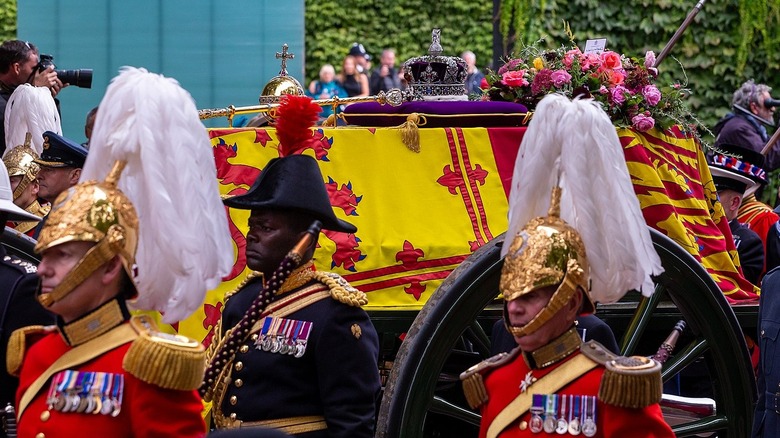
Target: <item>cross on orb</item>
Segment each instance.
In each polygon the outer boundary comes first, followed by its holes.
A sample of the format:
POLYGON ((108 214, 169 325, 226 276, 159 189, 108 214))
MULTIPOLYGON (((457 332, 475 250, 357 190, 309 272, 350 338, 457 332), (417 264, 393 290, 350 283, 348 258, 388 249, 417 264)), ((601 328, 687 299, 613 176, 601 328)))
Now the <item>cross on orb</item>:
POLYGON ((287 59, 294 59, 294 54, 288 52, 288 46, 285 42, 282 47, 282 52, 276 52, 275 57, 282 60, 281 63, 281 68, 280 75, 287 75, 286 64, 287 59))

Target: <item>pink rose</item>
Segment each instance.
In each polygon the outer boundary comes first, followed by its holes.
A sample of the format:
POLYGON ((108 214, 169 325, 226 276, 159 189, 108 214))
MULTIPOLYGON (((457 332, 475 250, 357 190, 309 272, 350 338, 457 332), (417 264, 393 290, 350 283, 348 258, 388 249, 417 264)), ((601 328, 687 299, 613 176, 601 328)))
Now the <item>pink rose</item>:
POLYGON ((601 63, 601 67, 605 69, 614 69, 621 68, 622 66, 620 55, 612 51, 603 51, 600 56, 601 63))
POLYGON ((502 76, 502 80, 507 86, 514 87, 519 87, 526 86, 530 83, 525 79, 525 70, 519 70, 515 71, 511 71, 505 72, 502 76))
POLYGON ((642 93, 645 99, 650 106, 656 106, 661 99, 662 95, 658 88, 654 85, 647 85, 643 88, 642 93))
POLYGON ((562 69, 558 69, 560 70, 553 71, 551 75, 552 83, 553 81, 554 86, 559 88, 564 85, 571 82, 572 77, 569 73, 562 69))
POLYGON ((581 57, 582 53, 578 47, 577 48, 567 51, 563 57, 562 61, 566 68, 570 68, 574 60, 581 57))
POLYGON ((621 85, 619 85, 611 90, 611 96, 614 103, 618 105, 622 105, 626 100, 626 94, 628 94, 628 90, 621 85))
POLYGON ((653 128, 655 124, 655 122, 653 118, 646 113, 644 114, 638 114, 632 118, 632 125, 637 131, 641 132, 645 132, 653 128))
POLYGON ((644 65, 647 69, 649 69, 653 68, 656 61, 656 57, 654 52, 652 51, 648 51, 645 56, 644 65))
POLYGON ((479 86, 481 90, 487 90, 490 88, 490 84, 488 83, 487 79, 483 77, 481 80, 480 85, 481 86, 479 86))
POLYGON ((625 71, 622 69, 615 69, 613 70, 607 70, 603 73, 606 77, 605 79, 610 86, 615 86, 624 84, 625 75, 625 71))
POLYGON ((582 71, 587 71, 594 67, 598 67, 600 64, 600 59, 599 55, 591 52, 592 53, 583 54, 581 58, 581 65, 582 71))
POLYGON ((601 94, 605 94, 609 93, 609 89, 606 86, 602 85, 601 85, 599 89, 599 93, 601 94))

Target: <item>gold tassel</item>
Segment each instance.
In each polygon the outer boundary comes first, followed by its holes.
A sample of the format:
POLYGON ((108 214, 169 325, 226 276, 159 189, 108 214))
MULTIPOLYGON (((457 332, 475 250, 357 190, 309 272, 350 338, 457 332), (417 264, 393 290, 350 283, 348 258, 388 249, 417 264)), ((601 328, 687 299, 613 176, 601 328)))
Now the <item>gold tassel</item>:
POLYGON ((407 120, 400 126, 402 138, 402 141, 407 148, 412 151, 418 153, 420 152, 420 143, 418 125, 425 125, 426 121, 425 116, 422 116, 417 113, 412 113, 407 116, 407 120))
POLYGON ((462 378, 463 389, 467 402, 472 409, 476 409, 488 401, 488 396, 481 373, 477 372, 462 378))
POLYGON ((144 381, 167 389, 182 390, 191 390, 198 389, 204 377, 206 364, 206 351, 202 344, 194 340, 178 335, 172 335, 151 330, 148 319, 139 323, 137 316, 132 319, 133 325, 139 332, 139 336, 133 343, 126 354, 123 361, 123 368, 132 375, 144 381))
POLYGON ((21 328, 12 332, 7 345, 6 366, 8 373, 13 376, 18 377, 24 358, 26 351, 26 339, 29 334, 44 333, 47 329, 41 325, 35 325, 21 328))
POLYGON ((324 127, 335 127, 336 125, 336 116, 334 112, 333 114, 329 115, 327 119, 323 122, 321 126, 324 127))
POLYGON ((631 357, 620 357, 606 363, 606 369, 602 378, 598 398, 607 404, 625 408, 639 409, 660 402, 662 394, 661 364, 649 358, 638 356, 631 357))

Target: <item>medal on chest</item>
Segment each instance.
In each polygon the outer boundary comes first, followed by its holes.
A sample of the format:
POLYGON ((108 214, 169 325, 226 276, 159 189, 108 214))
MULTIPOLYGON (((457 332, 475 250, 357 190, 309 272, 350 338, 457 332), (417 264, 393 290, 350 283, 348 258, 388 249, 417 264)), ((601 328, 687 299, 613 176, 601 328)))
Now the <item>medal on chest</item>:
POLYGON ((556 417, 558 398, 558 394, 551 394, 544 396, 546 397, 545 410, 545 414, 543 426, 545 433, 551 434, 555 432, 557 424, 556 417))
POLYGON ((583 405, 582 422, 582 434, 588 437, 594 437, 597 431, 596 420, 596 396, 583 396, 582 405, 583 405))
POLYGON ((255 349, 276 354, 290 355, 300 359, 305 353, 309 337, 314 323, 307 321, 302 321, 269 316, 263 319, 261 332, 255 341, 255 349))
POLYGON ((567 405, 567 395, 559 395, 560 404, 559 402, 559 410, 560 414, 558 416, 555 432, 561 435, 566 434, 568 430, 568 424, 566 414, 568 406, 567 405))
POLYGON ((580 424, 581 397, 572 395, 569 398, 568 430, 569 434, 574 435, 578 435, 581 433, 580 424))
POLYGON ((53 410, 65 413, 73 412, 77 413, 110 415, 114 417, 118 416, 121 410, 124 386, 124 378, 123 374, 100 372, 84 372, 72 370, 65 370, 54 375, 47 396, 46 402, 49 410, 53 410))
POLYGON ((544 394, 533 394, 532 399, 532 406, 530 410, 532 416, 528 426, 529 426, 529 430, 533 433, 540 433, 543 429, 544 424, 543 423, 542 415, 544 412, 545 406, 545 402, 546 398, 544 394))

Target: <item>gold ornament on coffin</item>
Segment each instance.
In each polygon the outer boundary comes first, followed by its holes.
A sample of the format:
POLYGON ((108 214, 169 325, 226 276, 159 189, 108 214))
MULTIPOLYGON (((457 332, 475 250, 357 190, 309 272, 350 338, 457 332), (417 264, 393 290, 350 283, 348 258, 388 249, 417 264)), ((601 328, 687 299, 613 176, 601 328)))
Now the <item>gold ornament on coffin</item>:
POLYGON ((300 95, 304 95, 304 90, 301 84, 293 77, 289 75, 286 68, 287 59, 294 59, 294 54, 288 52, 288 45, 284 44, 281 52, 276 52, 276 58, 281 60, 281 69, 278 75, 272 78, 264 87, 259 98, 259 104, 279 103, 281 96, 287 94, 300 95))

